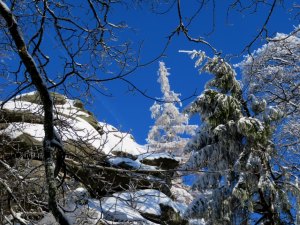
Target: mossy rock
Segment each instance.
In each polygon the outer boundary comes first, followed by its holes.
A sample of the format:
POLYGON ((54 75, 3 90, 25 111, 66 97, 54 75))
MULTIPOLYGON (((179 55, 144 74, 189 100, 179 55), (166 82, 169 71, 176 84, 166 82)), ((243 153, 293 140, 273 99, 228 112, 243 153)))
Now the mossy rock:
POLYGON ((13 140, 20 143, 25 143, 23 144, 27 146, 42 147, 43 145, 43 143, 37 140, 30 135, 26 133, 24 133, 22 134, 13 140))
POLYGON ((34 114, 29 111, 12 111, 4 109, 2 110, 0 110, 0 123, 5 123, 22 122, 39 124, 43 124, 44 120, 43 116, 36 114, 34 114))
POLYGON ((181 217, 179 213, 180 212, 177 212, 171 207, 167 205, 161 204, 159 204, 161 211, 162 212, 160 217, 162 225, 171 225, 169 224, 176 225, 188 225, 188 221, 182 218, 181 217))
POLYGON ((3 130, 7 128, 10 124, 8 123, 0 123, 0 130, 3 130))
POLYGON ((138 157, 129 153, 121 151, 114 150, 113 149, 111 153, 114 155, 118 157, 123 157, 128 158, 134 160, 136 160, 138 157))
POLYGON ((172 194, 168 185, 167 186, 163 179, 159 179, 148 174, 143 174, 129 171, 125 170, 124 171, 110 167, 106 166, 92 166, 92 164, 88 164, 84 165, 82 162, 78 162, 71 160, 66 159, 67 170, 72 174, 78 179, 89 187, 90 192, 93 197, 100 196, 104 196, 117 192, 128 190, 133 186, 139 189, 148 189, 150 188, 159 190, 168 196, 171 196, 172 194))
POLYGON ((176 168, 179 164, 180 163, 176 160, 171 158, 166 158, 160 157, 162 158, 157 158, 151 159, 143 158, 145 159, 141 160, 142 163, 147 165, 160 167, 162 169, 172 169, 176 168))
POLYGON ((73 158, 76 160, 80 159, 85 162, 93 163, 97 163, 106 162, 106 155, 98 151, 96 148, 89 144, 84 142, 81 142, 73 140, 69 140, 66 142, 64 142, 64 148, 66 152, 66 157, 73 158))
POLYGON ((95 118, 95 117, 93 113, 89 111, 84 108, 84 103, 80 100, 76 99, 75 101, 74 99, 73 106, 75 107, 79 109, 81 109, 79 110, 88 114, 88 115, 94 118, 95 118))
POLYGON ((84 105, 83 102, 77 99, 75 100, 74 101, 73 106, 81 109, 84 109, 84 105))
POLYGON ((9 159, 10 159, 14 160, 18 158, 31 159, 36 159, 41 160, 43 157, 42 144, 43 143, 38 141, 29 135, 29 134, 24 133, 12 140, 9 136, 2 134, 0 136, 1 147, 1 151, 0 158, 9 159))
MULTIPOLYGON (((25 95, 21 96, 18 100, 25 101, 37 104, 42 104, 40 96, 38 92, 33 93, 35 94, 25 95)), ((64 95, 54 92, 50 92, 50 94, 53 100, 53 104, 58 105, 62 105, 66 103, 66 97, 64 95)))

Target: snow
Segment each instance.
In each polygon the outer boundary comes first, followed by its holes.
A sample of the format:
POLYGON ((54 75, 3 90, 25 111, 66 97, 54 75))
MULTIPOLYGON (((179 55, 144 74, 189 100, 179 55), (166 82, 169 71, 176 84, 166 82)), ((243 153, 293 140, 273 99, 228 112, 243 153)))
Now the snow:
POLYGON ((160 214, 161 216, 161 210, 159 204, 161 204, 166 205, 172 207, 175 211, 176 212, 180 212, 180 206, 174 202, 167 196, 161 192, 157 190, 149 189, 144 189, 146 190, 142 190, 134 192, 129 192, 115 193, 114 196, 121 201, 125 202, 126 204, 130 204, 138 211, 142 213, 145 213, 159 216, 160 214))
MULTIPOLYGON (((123 133, 113 126, 105 123, 99 122, 97 124, 101 132, 95 128, 95 124, 91 124, 88 122, 90 115, 84 111, 74 106, 74 101, 66 98, 66 103, 62 105, 55 105, 54 116, 62 121, 55 127, 56 131, 64 142, 72 140, 88 144, 94 147, 97 151, 105 153, 109 156, 109 163, 114 166, 122 164, 126 164, 134 169, 152 171, 157 170, 157 167, 143 164, 140 160, 147 159, 151 160, 165 158, 176 160, 169 153, 148 153, 146 147, 137 144, 129 133, 123 133), (136 156, 136 161, 130 158, 113 156, 114 151, 127 153, 136 156)), ((102 221, 109 221, 109 224, 123 224, 128 221, 131 224, 145 224, 154 225, 155 223, 149 221, 141 215, 144 213, 151 214, 159 217, 161 214, 160 204, 167 205, 173 208, 177 212, 183 213, 184 205, 175 202, 160 191, 150 189, 127 192, 114 193, 112 196, 105 197, 99 200, 90 198, 88 191, 82 187, 68 193, 67 200, 61 203, 66 211, 66 215, 73 225, 82 223, 94 225, 102 221)), ((0 135, 4 133, 13 139, 17 138, 23 134, 27 134, 42 144, 44 136, 44 128, 43 124, 39 124, 20 122, 12 122, 4 129, 0 131, 0 135)), ((15 112, 22 112, 31 113, 35 115, 43 116, 43 106, 33 103, 19 100, 24 94, 15 99, 6 103, 4 109, 15 112)), ((51 214, 48 214, 37 224, 44 225, 56 224, 55 220, 51 214)), ((35 94, 35 91, 28 94, 31 95, 35 94)))
POLYGON ((142 146, 138 144, 133 140, 132 136, 128 133, 124 133, 117 130, 117 128, 116 128, 111 125, 100 122, 99 123, 99 127, 103 127, 104 134, 102 138, 103 140, 104 138, 106 151, 120 151, 126 153, 128 153, 134 155, 139 155, 146 152, 146 149, 142 146))
POLYGON ((172 195, 174 196, 177 202, 182 203, 183 208, 184 207, 187 207, 188 203, 189 205, 193 199, 193 196, 185 189, 179 186, 173 184, 171 188, 172 195))
POLYGON ((22 123, 10 123, 8 127, 5 129, 0 131, 0 134, 4 134, 9 135, 10 138, 14 139, 18 137, 23 134, 27 134, 29 135, 38 141, 42 142, 44 137, 44 128, 42 124, 38 124, 22 123))
MULTIPOLYGON (((35 103, 25 101, 21 101, 17 100, 18 98, 16 100, 8 101, 3 107, 3 109, 11 110, 13 111, 30 112, 34 114, 36 113, 42 115, 43 111, 43 109, 42 105, 39 105, 35 103)), ((69 100, 63 105, 55 105, 54 111, 57 113, 63 114, 66 116, 84 116, 89 117, 89 114, 85 112, 78 109, 79 108, 74 107, 72 102, 69 100)))
POLYGON ((107 197, 109 198, 104 198, 101 202, 101 210, 102 210, 104 214, 104 218, 109 220, 124 221, 133 221, 146 222, 147 220, 143 217, 141 215, 137 210, 131 207, 127 201, 122 201, 124 200, 114 197, 107 197))
MULTIPOLYGON (((113 221, 122 223, 126 222, 130 222, 130 224, 137 224, 154 225, 156 224, 144 218, 141 214, 145 213, 160 216, 161 212, 159 204, 167 205, 173 208, 176 212, 180 212, 180 205, 174 202, 164 194, 157 190, 147 189, 134 192, 126 192, 116 193, 111 197, 105 197, 100 200, 94 199, 87 199, 87 203, 83 205, 76 204, 75 199, 70 196, 69 199, 64 207, 67 210, 66 215, 71 222, 73 224, 82 218, 86 219, 86 224, 96 224, 100 220, 108 222, 108 224, 120 224, 111 222, 113 221)), ((46 225, 55 224, 52 214, 48 214, 37 224, 42 225, 46 225)), ((75 194, 81 194, 87 191, 83 188, 79 188, 74 191, 75 194)))
POLYGON ((36 91, 30 91, 32 92, 23 93, 25 94, 20 94, 15 97, 15 99, 19 99, 25 96, 29 96, 37 94, 36 93, 36 91))
POLYGON ((139 161, 146 159, 151 160, 164 158, 167 159, 171 159, 176 160, 176 158, 168 153, 162 152, 163 153, 148 152, 150 153, 145 153, 138 156, 138 160, 141 160, 139 161))
MULTIPOLYGON (((72 100, 66 99, 66 103, 62 105, 55 105, 55 116, 65 123, 61 127, 56 127, 56 131, 60 134, 63 141, 72 140, 87 143, 92 146, 98 151, 108 155, 112 155, 112 151, 120 151, 134 155, 138 155, 146 152, 145 148, 135 142, 130 134, 121 132, 111 125, 100 122, 98 123, 99 127, 102 127, 104 135, 102 135, 86 120, 81 117, 86 117, 87 119, 91 116, 87 113, 74 106, 74 101, 72 100)), ((10 138, 14 139, 23 134, 24 133, 31 135, 36 140, 41 142, 44 137, 43 125, 39 124, 19 123, 11 123, 7 128, 1 131, 1 133, 6 133, 10 138)), ((17 100, 27 95, 34 95, 35 91, 30 93, 19 95, 13 100, 6 103, 2 108, 11 111, 26 112, 43 116, 43 110, 42 106, 34 103, 17 100)))
POLYGON ((141 170, 153 171, 158 170, 158 168, 154 166, 152 166, 146 165, 142 163, 137 160, 133 160, 129 158, 121 157, 113 157, 115 158, 111 158, 108 160, 110 164, 116 166, 120 166, 121 164, 125 164, 132 168, 132 169, 141 170))
POLYGON ((8 101, 3 107, 3 109, 14 111, 29 112, 33 113, 34 114, 41 114, 43 109, 42 110, 42 106, 34 103, 23 101, 8 101))

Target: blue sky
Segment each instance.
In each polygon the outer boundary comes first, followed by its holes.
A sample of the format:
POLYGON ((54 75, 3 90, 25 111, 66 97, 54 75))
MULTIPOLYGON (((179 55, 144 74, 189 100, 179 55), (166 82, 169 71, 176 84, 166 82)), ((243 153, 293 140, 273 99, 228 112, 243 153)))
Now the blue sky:
MULTIPOLYGON (((207 36, 206 34, 210 32, 212 28, 212 15, 211 6, 208 6, 190 28, 190 32, 196 37, 201 36, 211 43, 218 51, 221 51, 223 56, 230 56, 230 63, 237 63, 243 59, 241 52, 246 45, 254 38, 267 16, 268 8, 264 8, 253 14, 245 13, 245 15, 233 11, 229 14, 228 21, 226 17, 227 7, 226 1, 217 1, 215 15, 215 28, 214 32, 207 36)), ((99 120, 108 122, 117 127, 121 127, 122 131, 131 131, 138 143, 144 144, 149 128, 154 122, 151 118, 149 109, 154 101, 146 98, 135 92, 128 91, 127 85, 119 81, 114 81, 105 84, 114 97, 108 97, 97 95, 93 104, 87 107, 93 111, 99 120)), ((130 9, 121 12, 113 11, 117 19, 124 19, 130 27, 135 28, 136 32, 126 33, 125 39, 127 38, 137 43, 142 40, 143 44, 141 59, 145 61, 152 59, 160 53, 167 40, 167 36, 175 29, 178 24, 178 20, 175 9, 167 14, 161 15, 151 13, 147 7, 144 8, 130 9)), ((174 91, 181 94, 183 98, 190 96, 196 91, 199 95, 204 87, 205 82, 209 79, 209 75, 199 75, 197 71, 194 67, 194 62, 186 55, 177 51, 181 49, 188 50, 206 50, 209 55, 213 54, 206 47, 200 44, 193 44, 181 36, 176 35, 172 41, 165 55, 161 60, 165 62, 171 74, 169 78, 170 79, 171 87, 174 91)), ((161 97, 160 88, 157 80, 158 61, 146 67, 140 69, 130 76, 130 80, 142 90, 147 90, 147 94, 154 97, 161 97)), ((289 33, 297 23, 291 19, 292 15, 288 10, 288 5, 286 8, 280 7, 276 8, 275 12, 272 16, 268 27, 269 35, 272 36, 277 32, 289 33)), ((185 5, 183 5, 183 12, 186 16, 190 15, 195 10, 194 1, 185 1, 185 5)), ((252 48, 253 50, 261 46, 263 42, 258 40, 252 48)), ((199 123, 199 118, 191 119, 191 123, 199 123)), ((184 106, 191 102, 192 98, 184 102, 184 106)))
MULTIPOLYGON (((270 7, 261 7, 254 14, 247 11, 242 14, 232 10, 227 17, 227 9, 229 0, 216 1, 215 12, 215 28, 212 33, 212 1, 204 7, 189 29, 190 35, 197 37, 201 36, 212 45, 234 64, 241 61, 243 57, 242 50, 257 34, 267 16, 270 7)), ((87 105, 88 109, 94 113, 100 121, 105 121, 124 131, 131 131, 138 143, 144 144, 149 128, 154 122, 151 118, 149 108, 155 102, 138 93, 130 91, 127 84, 119 80, 115 80, 104 84, 113 97, 108 97, 95 92, 92 104, 87 105)), ((139 7, 126 7, 122 5, 112 9, 110 16, 111 22, 125 21, 130 28, 120 33, 119 39, 131 41, 136 46, 143 42, 140 58, 141 62, 148 62, 159 55, 167 42, 167 38, 178 25, 177 10, 175 6, 166 14, 153 13, 150 9, 150 5, 139 7)), ((199 75, 194 66, 194 62, 185 54, 177 52, 181 50, 205 50, 210 57, 213 52, 203 45, 189 42, 181 35, 175 35, 161 60, 165 62, 171 74, 169 78, 172 90, 181 94, 182 99, 188 97, 195 93, 200 94, 203 90, 204 86, 210 75, 199 75)), ((146 91, 147 95, 158 98, 162 95, 157 80, 158 61, 131 73, 127 78, 141 90, 146 91)), ((299 20, 292 20, 293 12, 288 11, 296 0, 286 2, 285 8, 280 6, 275 9, 268 26, 269 35, 271 36, 278 32, 288 33, 296 26, 299 20)), ((42 46, 50 57, 60 60, 59 55, 67 54, 60 49, 55 48, 56 44, 52 32, 48 32, 42 46)), ((182 10, 183 18, 191 16, 197 10, 196 3, 201 1, 191 0, 182 1, 182 10)), ((58 61, 54 60, 52 65, 47 67, 48 73, 56 76, 62 72, 58 61)), ((13 87, 7 87, 6 82, 11 85, 10 81, 6 81, 0 77, 1 89, 7 90, 1 94, 5 97, 13 87)), ((253 50, 261 46, 263 42, 258 40, 252 48, 253 50)), ((193 118, 190 124, 199 124, 199 118, 193 118)), ((8 63, 14 65, 17 59, 11 58, 8 63)), ((190 103, 194 98, 183 102, 184 107, 190 103)), ((32 32, 30 26, 24 33, 32 32)), ((88 58, 82 58, 83 61, 88 62, 88 58)), ((79 4, 79 0, 73 2, 79 4)), ((82 16, 78 10, 78 16, 82 16)))

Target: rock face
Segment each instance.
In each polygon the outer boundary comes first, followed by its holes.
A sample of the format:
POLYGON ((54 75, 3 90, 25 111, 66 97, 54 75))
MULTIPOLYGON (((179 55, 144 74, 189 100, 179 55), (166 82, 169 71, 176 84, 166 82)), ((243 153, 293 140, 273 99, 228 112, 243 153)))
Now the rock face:
POLYGON ((171 207, 168 205, 160 204, 160 206, 162 213, 160 219, 162 222, 162 224, 169 225, 167 224, 178 225, 187 225, 188 223, 188 221, 181 218, 180 213, 175 211, 173 207, 171 207))
MULTIPOLYGON (((171 173, 167 170, 176 168, 179 162, 171 156, 166 154, 158 155, 148 154, 144 147, 136 143, 130 134, 121 132, 111 125, 96 121, 92 113, 84 109, 83 103, 77 100, 69 100, 64 96, 56 93, 52 93, 55 105, 55 129, 62 139, 66 153, 65 164, 57 179, 61 186, 59 193, 63 206, 67 200, 64 192, 70 196, 77 187, 84 188, 94 200, 89 199, 81 201, 80 209, 86 205, 90 206, 92 201, 97 201, 103 204, 108 201, 110 205, 112 200, 107 201, 108 195, 116 197, 115 192, 124 197, 133 204, 130 209, 137 213, 137 221, 144 221, 139 224, 154 224, 185 224, 180 216, 181 212, 176 207, 176 203, 169 198, 172 196, 170 179, 171 173), (151 190, 142 192, 147 194, 152 190, 169 199, 167 205, 159 201, 153 204, 160 209, 159 214, 152 215, 134 208, 134 204, 138 199, 133 199, 122 193, 139 193, 144 190, 151 190)), ((0 111, 0 179, 16 192, 15 212, 21 211, 20 204, 28 211, 35 212, 36 217, 31 217, 27 214, 21 215, 27 220, 35 223, 42 218, 52 224, 51 215, 45 219, 44 215, 47 211, 43 159, 42 143, 44 135, 43 128, 43 112, 39 97, 36 91, 18 96, 14 100, 7 102, 0 111), (19 191, 20 186, 27 188, 25 198, 19 191)), ((109 213, 102 208, 95 205, 94 211, 102 216, 103 220, 114 221, 119 221, 118 214, 109 213)), ((0 191, 0 197, 1 207, 6 214, 10 216, 7 200, 7 193, 0 191)), ((135 220, 126 218, 120 222, 128 221, 134 222, 135 220)), ((85 224, 96 224, 94 220, 85 224)), ((5 224, 2 217, 0 223, 5 224)), ((75 218, 74 224, 79 224, 75 218)), ((75 217, 80 215, 69 215, 75 217)))

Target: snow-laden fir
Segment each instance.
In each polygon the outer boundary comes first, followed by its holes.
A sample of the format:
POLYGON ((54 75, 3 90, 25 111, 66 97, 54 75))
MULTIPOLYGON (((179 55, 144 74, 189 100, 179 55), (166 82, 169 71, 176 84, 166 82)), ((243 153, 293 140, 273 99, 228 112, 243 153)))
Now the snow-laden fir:
POLYGON ((182 51, 189 54, 193 58, 197 58, 196 67, 201 66, 199 72, 206 72, 213 75, 213 79, 206 84, 204 92, 192 102, 185 111, 191 115, 199 113, 202 120, 201 126, 197 133, 185 146, 185 152, 190 152, 191 156, 182 168, 196 173, 198 177, 192 186, 199 193, 187 210, 184 216, 204 219, 207 224, 246 224, 250 223, 277 224, 294 221, 290 210, 291 204, 285 182, 286 178, 280 168, 276 167, 271 160, 276 154, 275 149, 270 137, 274 131, 274 123, 281 119, 281 111, 267 105, 263 99, 255 101, 248 105, 244 100, 240 83, 236 79, 236 74, 232 67, 221 58, 217 56, 210 58, 201 51, 182 51))

